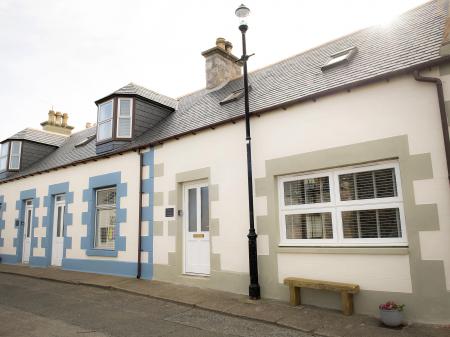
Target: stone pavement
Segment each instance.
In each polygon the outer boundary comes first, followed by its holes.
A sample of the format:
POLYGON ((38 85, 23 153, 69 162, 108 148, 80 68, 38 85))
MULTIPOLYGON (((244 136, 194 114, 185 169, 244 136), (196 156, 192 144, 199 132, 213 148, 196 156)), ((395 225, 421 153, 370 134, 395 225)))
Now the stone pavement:
POLYGON ((209 310, 232 316, 240 317, 273 324, 298 330, 319 336, 340 337, 374 337, 378 336, 389 337, 450 337, 450 327, 435 326, 414 324, 406 326, 401 329, 391 329, 381 326, 378 320, 372 317, 361 315, 344 316, 340 312, 308 306, 301 306, 293 307, 284 302, 264 299, 257 301, 251 301, 245 296, 208 289, 178 285, 156 281, 140 280, 115 276, 69 271, 53 268, 34 268, 26 266, 0 264, 0 273, 7 273, 54 281, 112 289, 186 305, 196 308, 209 310))

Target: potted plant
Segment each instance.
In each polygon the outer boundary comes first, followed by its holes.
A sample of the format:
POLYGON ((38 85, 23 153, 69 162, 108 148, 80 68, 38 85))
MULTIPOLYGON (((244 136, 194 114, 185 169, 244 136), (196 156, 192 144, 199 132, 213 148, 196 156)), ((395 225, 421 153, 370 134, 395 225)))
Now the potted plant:
POLYGON ((379 305, 380 313, 380 318, 382 322, 386 325, 390 327, 396 327, 402 324, 403 318, 403 310, 405 306, 404 304, 398 304, 392 301, 388 301, 388 302, 379 305))

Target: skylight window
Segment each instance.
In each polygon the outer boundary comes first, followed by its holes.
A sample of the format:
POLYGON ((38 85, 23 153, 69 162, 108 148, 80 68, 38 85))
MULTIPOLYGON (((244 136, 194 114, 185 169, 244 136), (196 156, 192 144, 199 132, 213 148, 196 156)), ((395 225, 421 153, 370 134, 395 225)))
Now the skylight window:
POLYGON ((357 51, 357 47, 352 47, 331 55, 324 65, 321 68, 322 71, 326 70, 344 63, 347 63, 353 58, 357 51))
POLYGON ((91 136, 86 138, 82 140, 78 143, 74 146, 76 147, 80 147, 83 146, 87 144, 95 138, 95 135, 93 135, 91 136))
MULTIPOLYGON (((239 90, 234 91, 226 97, 221 101, 220 100, 219 104, 222 105, 235 101, 236 101, 240 99, 245 96, 244 95, 245 93, 244 88, 237 89, 239 90)), ((251 86, 249 86, 249 91, 251 91, 251 86)))

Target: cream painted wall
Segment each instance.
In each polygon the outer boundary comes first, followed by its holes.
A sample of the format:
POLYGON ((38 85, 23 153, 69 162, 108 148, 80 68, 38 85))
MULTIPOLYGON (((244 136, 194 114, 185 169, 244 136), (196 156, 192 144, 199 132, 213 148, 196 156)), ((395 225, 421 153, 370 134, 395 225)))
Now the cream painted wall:
POLYGON ((35 229, 35 236, 38 236, 38 246, 33 252, 35 256, 44 256, 45 250, 40 248, 41 238, 46 236, 46 228, 42 227, 43 216, 47 215, 47 209, 43 203, 43 197, 48 195, 48 185, 69 181, 69 190, 74 193, 74 202, 69 204, 68 211, 73 214, 73 224, 67 227, 67 233, 72 239, 72 249, 66 249, 67 258, 82 259, 100 259, 100 257, 86 255, 85 250, 80 249, 81 237, 86 236, 87 226, 81 224, 83 212, 87 211, 88 203, 82 201, 83 190, 89 188, 89 177, 120 171, 122 183, 127 183, 127 197, 121 197, 121 208, 127 208, 127 221, 121 224, 120 231, 120 236, 126 236, 126 251, 118 253, 118 257, 102 257, 102 259, 125 261, 136 261, 137 257, 139 186, 139 156, 134 152, 130 152, 123 155, 62 169, 0 185, 0 195, 4 195, 8 207, 4 213, 5 221, 5 228, 1 234, 4 239, 4 247, 0 247, 0 254, 16 254, 16 249, 13 245, 13 238, 17 237, 17 230, 14 226, 14 221, 18 216, 18 212, 15 208, 16 200, 19 200, 20 191, 36 188, 36 195, 40 200, 40 207, 35 209, 35 215, 39 220, 39 227, 35 229))
POLYGON ((278 254, 279 278, 279 282, 282 283, 284 278, 289 277, 300 277, 340 282, 355 283, 360 285, 361 290, 385 291, 411 293, 412 289, 409 264, 409 257, 406 255, 371 255, 339 254, 278 254))
MULTIPOLYGON (((439 232, 428 232, 421 236, 422 252, 424 258, 444 260, 447 274, 447 286, 450 290, 450 269, 448 247, 449 234, 437 241, 435 239, 450 230, 450 215, 448 209, 450 194, 447 181, 443 142, 440 133, 440 121, 435 86, 415 81, 411 75, 397 78, 319 99, 315 102, 305 102, 289 108, 285 111, 281 109, 252 119, 252 142, 254 178, 265 177, 265 160, 401 135, 408 135, 411 154, 431 153, 434 178, 428 181, 419 181, 414 185, 417 203, 434 203, 438 204, 441 227, 439 232)), ((206 167, 210 167, 210 183, 219 185, 219 200, 213 205, 214 217, 219 219, 220 235, 211 239, 213 252, 220 254, 221 270, 236 272, 248 272, 246 235, 248 225, 244 123, 242 121, 235 124, 230 124, 184 137, 177 141, 169 141, 155 150, 155 164, 164 163, 164 176, 155 178, 155 192, 163 192, 165 196, 161 211, 155 211, 155 221, 165 221, 162 209, 169 206, 167 194, 176 188, 175 177, 177 173, 206 167)), ((341 258, 358 266, 357 271, 341 268, 338 279, 358 281, 363 289, 411 292, 411 283, 408 256, 360 255, 288 254, 279 256, 279 279, 288 274, 296 275, 299 264, 311 256, 318 265, 329 265, 341 258), (373 281, 376 270, 377 284, 373 281)), ((167 254, 175 250, 174 239, 168 238, 166 229, 163 237, 155 237, 155 263, 168 264, 167 254)), ((325 276, 322 268, 310 268, 307 275, 312 278, 335 278, 336 273, 330 272, 330 277, 325 276)), ((267 200, 256 198, 256 215, 264 215, 267 210, 267 200)), ((261 238, 260 254, 277 254, 269 251, 264 241, 268 238, 261 238)))

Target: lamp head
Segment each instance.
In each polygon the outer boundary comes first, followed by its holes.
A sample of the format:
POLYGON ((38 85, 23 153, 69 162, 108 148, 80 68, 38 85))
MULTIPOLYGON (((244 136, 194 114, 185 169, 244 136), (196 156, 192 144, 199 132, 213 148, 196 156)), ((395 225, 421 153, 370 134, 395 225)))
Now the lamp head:
POLYGON ((240 26, 247 26, 247 17, 248 17, 250 13, 250 9, 243 4, 241 4, 235 11, 235 15, 238 17, 240 26))

